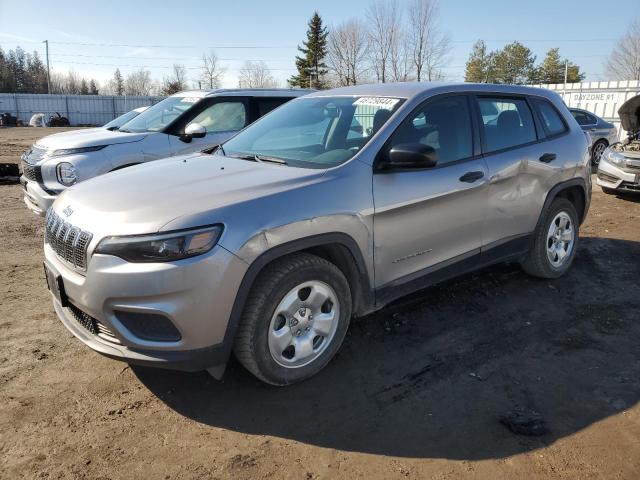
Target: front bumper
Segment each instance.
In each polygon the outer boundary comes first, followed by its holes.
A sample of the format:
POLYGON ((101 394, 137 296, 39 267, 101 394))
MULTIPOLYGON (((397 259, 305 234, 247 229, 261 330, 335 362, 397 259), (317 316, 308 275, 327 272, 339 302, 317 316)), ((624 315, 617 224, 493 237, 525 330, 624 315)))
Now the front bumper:
POLYGON ((190 371, 198 371, 226 363, 230 352, 232 339, 227 330, 236 293, 247 267, 244 262, 219 245, 206 255, 171 263, 133 264, 114 256, 96 254, 90 259, 86 275, 82 275, 61 262, 55 252, 45 243, 45 263, 53 275, 61 277, 65 295, 70 305, 65 306, 52 295, 55 312, 68 330, 88 347, 111 358, 142 365, 190 371), (122 312, 164 316, 181 333, 178 340, 165 341, 149 340, 136 335, 120 320, 122 312), (78 312, 86 314, 100 326, 96 331, 89 328, 78 319, 78 312))
POLYGON ((44 217, 48 209, 53 203, 57 197, 57 195, 51 192, 45 190, 36 182, 32 180, 28 180, 23 176, 20 177, 20 182, 23 188, 24 192, 23 200, 27 207, 34 213, 42 217, 44 217))
POLYGON ((633 168, 623 169, 608 162, 603 158, 599 164, 596 181, 599 186, 613 190, 635 192, 640 192, 640 161, 636 161, 638 164, 637 170, 634 163, 633 168))

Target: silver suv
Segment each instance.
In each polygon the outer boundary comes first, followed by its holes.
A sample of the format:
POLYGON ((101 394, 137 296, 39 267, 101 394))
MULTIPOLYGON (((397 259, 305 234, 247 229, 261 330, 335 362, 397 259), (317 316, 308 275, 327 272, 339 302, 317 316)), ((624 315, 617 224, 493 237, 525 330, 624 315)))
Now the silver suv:
POLYGON ((453 276, 497 262, 516 261, 530 274, 544 278, 558 278, 570 268, 576 252, 580 225, 587 214, 591 193, 588 141, 558 95, 547 90, 496 85, 407 83, 357 86, 319 92, 286 103, 229 140, 213 154, 194 154, 140 165, 79 184, 61 193, 46 218, 45 269, 56 312, 66 327, 87 346, 110 357, 133 363, 188 370, 206 369, 219 378, 232 351, 247 369, 264 381, 279 386, 301 381, 320 371, 339 350, 352 316, 363 316, 408 293, 453 276))

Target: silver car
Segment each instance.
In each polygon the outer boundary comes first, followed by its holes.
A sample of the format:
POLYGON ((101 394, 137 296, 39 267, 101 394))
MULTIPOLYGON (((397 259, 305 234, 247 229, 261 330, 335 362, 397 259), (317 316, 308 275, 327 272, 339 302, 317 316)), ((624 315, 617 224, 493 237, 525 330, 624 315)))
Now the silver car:
POLYGON ((264 114, 289 100, 306 94, 311 90, 273 89, 219 89, 208 91, 189 91, 177 93, 148 108, 116 129, 97 128, 58 133, 42 138, 23 154, 21 165, 23 174, 20 180, 24 189, 24 202, 31 211, 42 216, 60 193, 69 186, 106 173, 134 165, 171 156, 201 151, 218 145, 264 114))
POLYGON ((613 144, 604 151, 597 172, 597 184, 602 187, 603 192, 610 194, 629 193, 640 193, 640 94, 626 101, 618 110, 622 128, 627 132, 627 137, 624 141, 613 144))
POLYGON ((587 213, 592 191, 587 140, 558 95, 548 90, 511 86, 440 83, 400 83, 356 86, 314 93, 287 103, 239 133, 212 154, 197 153, 140 165, 88 181, 63 191, 47 214, 44 250, 46 274, 55 310, 63 323, 83 343, 106 356, 132 363, 188 370, 206 369, 219 378, 232 351, 246 368, 266 383, 284 385, 304 380, 324 368, 340 347, 352 316, 363 316, 399 297, 445 279, 497 262, 517 261, 533 276, 557 279, 569 269, 576 254, 580 226, 587 213))
POLYGON ((593 167, 597 167, 599 163, 603 153, 608 146, 614 143, 618 142, 618 132, 614 124, 610 123, 590 112, 582 109, 574 108, 569 108, 569 110, 577 122, 585 132, 588 132, 591 142, 591 158, 593 167))

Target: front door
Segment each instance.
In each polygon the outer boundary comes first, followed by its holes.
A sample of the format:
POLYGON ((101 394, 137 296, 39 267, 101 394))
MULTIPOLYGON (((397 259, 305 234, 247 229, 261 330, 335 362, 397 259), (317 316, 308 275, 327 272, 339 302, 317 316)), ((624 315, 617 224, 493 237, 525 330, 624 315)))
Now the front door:
POLYGON ((392 136, 380 155, 397 144, 420 143, 433 147, 437 155, 437 166, 427 169, 408 171, 395 170, 378 172, 373 175, 373 189, 375 209, 374 226, 375 261, 375 280, 377 288, 400 285, 460 261, 476 257, 480 250, 487 197, 487 171, 484 160, 479 156, 479 147, 474 130, 469 96, 457 94, 436 97, 426 102, 409 115, 392 136))
POLYGON ((205 99, 204 104, 191 118, 186 119, 178 129, 183 132, 188 124, 197 123, 206 128, 207 134, 202 138, 193 138, 187 141, 178 134, 169 136, 173 155, 180 155, 200 151, 223 143, 249 123, 249 109, 247 99, 243 97, 215 97, 211 100, 205 99))

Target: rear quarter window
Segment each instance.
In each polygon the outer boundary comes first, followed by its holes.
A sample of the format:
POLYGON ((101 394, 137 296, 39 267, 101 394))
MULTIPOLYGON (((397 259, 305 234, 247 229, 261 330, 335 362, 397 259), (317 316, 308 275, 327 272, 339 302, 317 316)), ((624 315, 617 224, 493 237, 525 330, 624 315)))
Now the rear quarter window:
POLYGON ((536 110, 543 125, 543 127, 547 136, 554 136, 559 135, 567 131, 568 128, 564 120, 559 112, 549 101, 537 98, 533 99, 534 107, 536 110))

